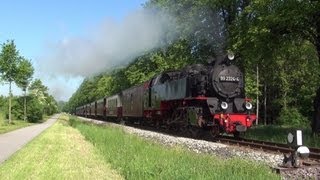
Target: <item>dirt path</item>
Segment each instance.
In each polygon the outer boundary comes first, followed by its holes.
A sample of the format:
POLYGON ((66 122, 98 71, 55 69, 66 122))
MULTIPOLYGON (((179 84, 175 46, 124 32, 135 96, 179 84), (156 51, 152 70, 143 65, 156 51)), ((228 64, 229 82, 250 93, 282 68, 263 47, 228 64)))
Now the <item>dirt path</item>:
POLYGON ((54 123, 55 123, 59 116, 60 115, 55 115, 43 123, 23 128, 3 134, 0 135, 0 164, 10 157, 13 154, 20 149, 26 144, 54 123))

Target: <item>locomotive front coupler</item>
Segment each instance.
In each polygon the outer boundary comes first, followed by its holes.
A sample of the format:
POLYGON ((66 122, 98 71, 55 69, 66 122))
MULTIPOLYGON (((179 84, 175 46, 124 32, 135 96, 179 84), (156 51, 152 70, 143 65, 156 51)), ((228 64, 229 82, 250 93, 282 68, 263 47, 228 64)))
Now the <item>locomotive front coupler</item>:
POLYGON ((291 144, 291 146, 293 150, 289 153, 291 154, 284 154, 284 157, 283 162, 281 166, 283 167, 290 168, 294 167, 295 168, 301 167, 303 160, 307 159, 309 155, 310 151, 307 146, 303 146, 302 139, 302 131, 297 129, 295 133, 289 133, 287 137, 287 141, 290 146, 291 144))

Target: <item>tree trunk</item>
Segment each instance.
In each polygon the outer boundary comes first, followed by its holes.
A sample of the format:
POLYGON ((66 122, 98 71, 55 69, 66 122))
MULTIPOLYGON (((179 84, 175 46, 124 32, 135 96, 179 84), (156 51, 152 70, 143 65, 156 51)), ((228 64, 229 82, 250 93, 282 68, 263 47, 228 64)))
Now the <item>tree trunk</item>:
POLYGON ((312 132, 313 134, 320 133, 320 86, 316 94, 314 101, 314 109, 313 120, 311 125, 312 129, 312 132))
POLYGON ((268 124, 267 123, 267 86, 265 83, 264 88, 264 125, 268 124))
POLYGON ((318 55, 318 59, 320 64, 320 22, 319 15, 320 17, 320 13, 318 10, 318 14, 317 12, 315 16, 316 18, 316 24, 315 22, 316 26, 316 31, 315 44, 318 55))
POLYGON ((11 82, 12 84, 11 80, 9 83, 9 123, 10 125, 12 121, 11 116, 11 100, 12 96, 11 87, 11 82))
POLYGON ((257 92, 256 96, 257 94, 256 99, 256 119, 257 117, 256 121, 256 125, 258 125, 259 117, 259 68, 257 64, 256 71, 257 71, 256 74, 257 72, 256 78, 257 78, 256 80, 257 90, 256 94, 257 92))
POLYGON ((27 118, 26 117, 26 90, 24 90, 24 120, 25 122, 27 118))

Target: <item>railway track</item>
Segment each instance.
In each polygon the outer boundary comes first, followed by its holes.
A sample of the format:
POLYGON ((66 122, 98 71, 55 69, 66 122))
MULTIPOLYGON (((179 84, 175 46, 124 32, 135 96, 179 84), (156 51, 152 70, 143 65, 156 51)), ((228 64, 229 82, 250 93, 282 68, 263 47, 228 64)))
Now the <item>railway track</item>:
MULTIPOLYGON (((127 124, 125 125, 141 129, 159 132, 171 135, 185 137, 191 138, 199 140, 203 140, 215 142, 219 142, 224 144, 235 145, 259 150, 268 151, 276 153, 289 153, 293 151, 294 149, 287 144, 271 142, 259 140, 241 138, 239 139, 235 139, 234 137, 230 136, 219 136, 214 139, 208 134, 200 137, 191 137, 190 135, 186 135, 180 132, 168 131, 167 129, 161 128, 157 128, 150 126, 141 126, 140 124, 136 124, 132 123, 134 124, 127 124)), ((309 158, 310 159, 314 161, 316 161, 320 163, 320 148, 316 148, 308 147, 310 151, 309 158)), ((97 119, 93 121, 97 121, 104 122, 106 121, 98 120, 97 119)), ((112 122, 115 123, 117 122, 112 122)))
MULTIPOLYGON (((293 151, 294 149, 288 145, 287 144, 270 142, 258 140, 246 139, 234 139, 233 137, 227 136, 221 136, 217 138, 217 140, 218 142, 230 144, 235 145, 252 148, 256 149, 269 151, 281 153, 289 153, 293 151)), ((309 159, 313 160, 318 161, 320 162, 320 148, 309 148, 310 152, 309 157, 309 159)))

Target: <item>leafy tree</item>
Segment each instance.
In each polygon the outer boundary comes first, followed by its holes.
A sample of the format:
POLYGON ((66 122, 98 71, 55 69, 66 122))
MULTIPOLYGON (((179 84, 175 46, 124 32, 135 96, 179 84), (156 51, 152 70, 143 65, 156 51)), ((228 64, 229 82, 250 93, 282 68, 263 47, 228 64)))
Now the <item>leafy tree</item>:
POLYGON ((11 86, 15 79, 18 73, 18 66, 20 59, 18 50, 17 50, 13 40, 9 41, 6 41, 8 42, 2 44, 2 49, 0 55, 0 68, 1 76, 2 80, 9 82, 9 123, 11 123, 11 105, 12 93, 11 86))
POLYGON ((28 89, 31 96, 32 101, 34 102, 30 103, 37 106, 36 109, 39 109, 38 106, 40 107, 42 115, 43 114, 51 115, 54 113, 58 112, 58 105, 53 96, 49 95, 48 91, 48 87, 47 87, 41 83, 43 82, 39 79, 35 79, 30 85, 28 89))
POLYGON ((58 111, 61 112, 62 112, 65 106, 66 106, 66 102, 64 101, 59 101, 57 102, 58 104, 58 111))
POLYGON ((57 112, 58 112, 58 103, 57 103, 52 95, 49 95, 46 99, 46 105, 44 106, 44 110, 47 115, 51 115, 57 112))
POLYGON ((230 40, 236 50, 240 53, 244 60, 246 69, 252 73, 252 69, 256 69, 258 65, 261 76, 261 82, 268 87, 266 92, 263 93, 267 102, 265 103, 270 105, 268 113, 272 115, 275 120, 281 112, 288 112, 287 109, 295 108, 305 116, 310 117, 311 105, 311 99, 314 94, 316 87, 319 86, 319 70, 320 50, 320 18, 319 9, 320 5, 319 1, 285 1, 255 0, 249 2, 246 8, 240 13, 232 27, 231 36, 230 40), (318 50, 318 58, 316 56, 318 50))
POLYGON ((19 61, 18 68, 18 72, 16 76, 16 83, 18 87, 22 88, 22 89, 24 92, 24 116, 23 118, 25 122, 27 117, 26 112, 26 92, 27 88, 30 83, 32 79, 32 76, 34 72, 34 68, 32 66, 31 62, 28 60, 22 57, 21 56, 21 61, 19 61))
POLYGON ((46 103, 46 99, 48 96, 48 88, 41 83, 43 82, 39 79, 35 79, 30 85, 28 89, 31 95, 37 98, 37 99, 40 103, 44 105, 46 103))

